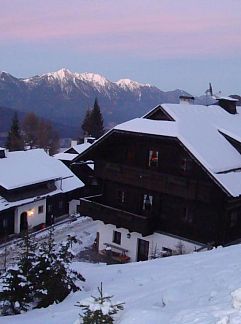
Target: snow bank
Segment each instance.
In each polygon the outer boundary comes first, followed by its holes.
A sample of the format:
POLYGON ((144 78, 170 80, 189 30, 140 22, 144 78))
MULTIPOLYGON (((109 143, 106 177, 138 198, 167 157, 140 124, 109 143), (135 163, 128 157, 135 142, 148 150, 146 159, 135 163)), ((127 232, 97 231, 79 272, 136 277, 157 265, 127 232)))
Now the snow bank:
POLYGON ((241 324, 240 302, 241 269, 241 245, 231 247, 215 249, 211 251, 171 257, 136 263, 108 266, 104 264, 95 264, 76 262, 72 265, 86 278, 83 291, 72 294, 62 303, 43 309, 36 310, 13 317, 1 317, 1 324, 32 324, 34 318, 34 324, 72 324, 77 321, 81 309, 74 306, 77 302, 98 294, 97 288, 103 281, 103 292, 114 296, 112 300, 114 304, 120 301, 125 302, 124 310, 119 312, 117 322, 119 324, 223 324, 241 324))

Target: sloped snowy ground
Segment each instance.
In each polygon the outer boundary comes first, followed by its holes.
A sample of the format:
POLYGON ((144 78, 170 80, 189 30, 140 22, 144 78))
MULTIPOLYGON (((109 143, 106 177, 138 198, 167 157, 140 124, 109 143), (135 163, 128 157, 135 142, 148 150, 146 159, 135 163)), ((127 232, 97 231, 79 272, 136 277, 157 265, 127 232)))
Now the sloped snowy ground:
POLYGON ((215 249, 209 252, 195 253, 191 255, 176 256, 138 263, 119 265, 90 264, 76 261, 73 266, 80 271, 86 279, 83 291, 72 294, 63 302, 57 305, 53 305, 45 309, 40 309, 16 316, 0 318, 1 324, 44 324, 73 324, 81 310, 74 306, 76 302, 96 294, 97 288, 102 280, 104 293, 114 294, 113 302, 125 302, 124 311, 120 312, 116 323, 128 324, 241 324, 241 294, 238 290, 234 296, 230 295, 241 286, 241 245, 232 247, 215 249))
MULTIPOLYGON (((55 241, 57 244, 62 242, 67 239, 67 235, 75 236, 79 242, 73 246, 73 250, 77 250, 74 252, 78 252, 89 246, 93 243, 96 236, 96 223, 92 221, 90 217, 79 217, 75 222, 68 221, 64 223, 56 224, 54 227, 54 233, 55 241)), ((3 263, 4 265, 5 253, 7 254, 7 266, 13 265, 18 255, 19 244, 19 240, 17 240, 8 245, 6 252, 4 247, 0 247, 0 269, 4 268, 3 263)), ((41 232, 35 234, 36 241, 39 242, 46 240, 49 234, 48 230, 41 232)))

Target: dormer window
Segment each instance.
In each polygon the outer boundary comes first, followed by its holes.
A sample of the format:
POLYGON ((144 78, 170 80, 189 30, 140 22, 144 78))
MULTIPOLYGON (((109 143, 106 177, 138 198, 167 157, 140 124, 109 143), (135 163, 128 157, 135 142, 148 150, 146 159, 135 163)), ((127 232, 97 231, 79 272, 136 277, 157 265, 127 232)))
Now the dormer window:
POLYGON ((158 167, 159 161, 159 151, 152 149, 154 150, 149 150, 149 159, 148 163, 149 167, 158 167))

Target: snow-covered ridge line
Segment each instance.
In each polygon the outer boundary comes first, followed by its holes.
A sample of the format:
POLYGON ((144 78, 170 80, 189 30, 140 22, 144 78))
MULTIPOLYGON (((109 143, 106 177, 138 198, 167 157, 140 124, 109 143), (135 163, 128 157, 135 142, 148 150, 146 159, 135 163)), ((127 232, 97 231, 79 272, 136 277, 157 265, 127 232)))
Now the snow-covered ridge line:
POLYGON ((124 88, 128 88, 135 89, 142 87, 151 87, 151 85, 149 84, 145 84, 139 83, 135 81, 128 79, 121 79, 116 82, 115 83, 119 86, 124 88))
POLYGON ((123 88, 128 88, 132 90, 147 86, 147 87, 151 87, 151 85, 149 84, 144 84, 128 79, 121 79, 115 82, 113 82, 109 80, 103 76, 99 74, 87 72, 81 73, 72 72, 65 68, 63 68, 59 70, 54 72, 50 72, 39 76, 36 76, 22 79, 23 82, 28 83, 29 83, 37 78, 39 79, 46 78, 49 80, 56 80, 61 84, 65 84, 69 82, 74 82, 74 84, 77 80, 85 82, 89 82, 93 84, 95 84, 102 87, 107 87, 113 85, 123 88))

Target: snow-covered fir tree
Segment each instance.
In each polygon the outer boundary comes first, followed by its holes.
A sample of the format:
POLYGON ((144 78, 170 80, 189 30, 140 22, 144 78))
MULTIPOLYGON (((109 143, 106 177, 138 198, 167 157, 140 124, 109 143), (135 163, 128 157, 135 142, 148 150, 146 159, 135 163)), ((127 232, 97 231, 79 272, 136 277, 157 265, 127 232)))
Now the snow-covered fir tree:
POLYGON ((48 240, 40 245, 38 255, 36 267, 36 279, 34 285, 38 300, 38 307, 46 307, 54 302, 58 303, 62 301, 72 290, 74 292, 81 289, 76 283, 77 280, 81 280, 84 281, 84 278, 78 273, 72 270, 69 265, 74 256, 69 249, 71 244, 71 240, 69 239, 66 244, 60 246, 60 249, 57 249, 56 244, 54 240, 54 231, 52 227, 49 232, 48 240))
POLYGON ((23 273, 22 269, 17 265, 13 267, 9 267, 1 278, 0 304, 0 313, 3 315, 7 315, 18 314, 24 311, 27 311, 30 306, 31 300, 31 293, 30 284, 27 280, 26 276, 23 273))
POLYGON ((114 323, 114 315, 120 310, 124 310, 124 303, 113 304, 112 301, 113 296, 108 296, 103 293, 102 282, 100 287, 98 287, 99 296, 93 296, 89 299, 84 301, 84 303, 79 302, 75 305, 83 309, 83 315, 80 316, 79 324, 110 324, 114 323))
POLYGON ((0 308, 3 315, 13 314, 17 314, 27 310, 32 307, 33 297, 34 299, 33 281, 35 277, 35 273, 36 251, 37 245, 33 238, 30 238, 28 231, 24 234, 23 238, 18 247, 18 251, 20 252, 19 256, 17 260, 17 264, 13 267, 9 267, 6 271, 1 278, 2 285, 2 289, 0 292, 0 308))
POLYGON ((69 235, 66 241, 57 248, 54 238, 54 230, 51 228, 47 239, 38 245, 32 237, 27 232, 18 248, 19 256, 14 267, 9 267, 0 278, 0 314, 4 315, 17 314, 30 309, 38 307, 46 307, 55 302, 60 302, 72 291, 80 290, 80 286, 75 282, 80 281, 85 281, 82 275, 74 271, 70 267, 74 255, 71 251, 72 242, 76 242, 76 238, 69 235))
POLYGON ((36 274, 35 272, 35 268, 37 260, 37 255, 38 245, 34 237, 29 235, 28 229, 24 234, 23 236, 23 240, 20 242, 19 247, 20 255, 19 262, 19 266, 29 282, 33 283, 35 279, 36 274))

